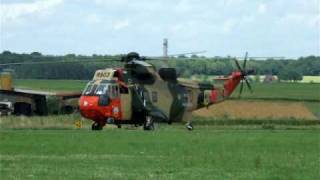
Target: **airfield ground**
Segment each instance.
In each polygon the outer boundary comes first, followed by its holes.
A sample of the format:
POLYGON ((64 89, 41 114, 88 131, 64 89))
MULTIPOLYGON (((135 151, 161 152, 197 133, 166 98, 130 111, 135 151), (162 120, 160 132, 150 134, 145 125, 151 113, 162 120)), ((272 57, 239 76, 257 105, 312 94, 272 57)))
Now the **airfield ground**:
POLYGON ((108 129, 101 132, 92 132, 88 130, 0 130, 1 139, 0 144, 1 153, 0 157, 1 163, 1 179, 307 179, 314 180, 320 177, 319 141, 320 137, 319 130, 240 130, 212 129, 208 127, 199 127, 194 132, 189 132, 177 126, 172 126, 154 132, 136 131, 121 129, 108 129))
MULTIPOLYGON (((241 108, 234 112, 235 117, 224 114, 229 112, 223 112, 220 117, 208 118, 207 114, 217 115, 215 111, 220 108, 215 106, 199 114, 194 114, 195 124, 195 131, 187 131, 182 123, 175 124, 171 126, 164 124, 156 124, 157 131, 147 132, 135 127, 125 126, 120 130, 111 125, 100 132, 91 132, 89 121, 83 120, 83 128, 76 129, 74 122, 82 118, 77 114, 68 116, 30 117, 12 117, 0 118, 0 179, 313 179, 320 179, 320 122, 319 118, 320 100, 320 84, 298 84, 279 83, 267 85, 262 84, 254 84, 254 94, 244 93, 241 100, 235 99, 225 102, 220 110, 233 109, 237 106, 241 108), (274 108, 273 103, 279 105, 271 111, 279 112, 281 108, 289 108, 287 114, 293 113, 292 108, 300 114, 303 110, 304 117, 271 117, 267 115, 262 118, 253 116, 241 116, 240 112, 258 111, 253 108, 274 108), (253 107, 249 105, 255 103, 253 107)), ((67 86, 62 86, 60 81, 44 81, 29 80, 27 84, 23 81, 17 81, 17 85, 34 89, 49 90, 74 91, 81 90, 85 83, 81 81, 66 81, 67 86)))

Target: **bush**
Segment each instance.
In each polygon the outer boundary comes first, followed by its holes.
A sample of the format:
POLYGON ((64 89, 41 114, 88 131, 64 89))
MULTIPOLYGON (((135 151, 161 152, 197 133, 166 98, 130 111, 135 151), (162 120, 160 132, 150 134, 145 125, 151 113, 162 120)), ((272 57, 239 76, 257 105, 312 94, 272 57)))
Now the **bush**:
POLYGON ((50 114, 54 114, 56 115, 60 113, 60 102, 59 98, 55 97, 48 97, 47 99, 48 113, 50 114))

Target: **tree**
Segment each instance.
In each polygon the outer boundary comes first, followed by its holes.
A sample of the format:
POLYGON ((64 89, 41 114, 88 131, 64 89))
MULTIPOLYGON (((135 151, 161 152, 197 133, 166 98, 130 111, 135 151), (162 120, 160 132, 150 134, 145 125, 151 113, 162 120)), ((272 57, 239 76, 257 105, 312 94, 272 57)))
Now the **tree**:
POLYGON ((33 52, 29 55, 34 56, 42 56, 42 54, 38 52, 33 52))
POLYGON ((13 54, 9 51, 4 51, 3 50, 2 55, 10 55, 13 54))
POLYGON ((292 69, 286 69, 282 71, 281 71, 278 76, 279 79, 282 80, 296 81, 304 79, 303 78, 303 77, 302 73, 299 72, 292 69))

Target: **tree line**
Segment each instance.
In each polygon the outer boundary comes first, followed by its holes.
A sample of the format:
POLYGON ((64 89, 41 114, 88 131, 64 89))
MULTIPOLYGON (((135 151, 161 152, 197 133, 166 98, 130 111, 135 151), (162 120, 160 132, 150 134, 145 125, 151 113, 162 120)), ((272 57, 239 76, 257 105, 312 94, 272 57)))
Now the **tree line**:
MULTIPOLYGON (((87 80, 92 78, 96 70, 111 67, 120 67, 123 65, 119 62, 110 61, 110 59, 120 58, 120 56, 102 55, 95 55, 87 56, 71 54, 60 56, 55 56, 43 55, 39 52, 35 52, 28 54, 20 54, 7 51, 5 51, 0 54, 0 64, 8 63, 37 62, 71 61, 74 63, 58 63, 48 64, 26 65, 4 66, 0 66, 0 70, 13 71, 16 78, 45 79, 80 79, 87 80), (78 60, 87 61, 86 63, 81 62, 77 63, 78 60)), ((256 75, 278 75, 279 78, 285 80, 301 80, 303 75, 316 76, 320 75, 320 56, 308 56, 295 59, 287 59, 273 60, 275 59, 260 60, 250 59, 247 63, 247 69, 254 69, 256 75)), ((187 78, 193 75, 227 75, 236 69, 237 69, 233 58, 223 57, 214 57, 210 58, 201 56, 183 57, 169 58, 169 66, 176 68, 179 75, 187 78)), ((151 61, 156 67, 164 67, 163 61, 151 61)), ((238 62, 242 64, 243 60, 238 62)))

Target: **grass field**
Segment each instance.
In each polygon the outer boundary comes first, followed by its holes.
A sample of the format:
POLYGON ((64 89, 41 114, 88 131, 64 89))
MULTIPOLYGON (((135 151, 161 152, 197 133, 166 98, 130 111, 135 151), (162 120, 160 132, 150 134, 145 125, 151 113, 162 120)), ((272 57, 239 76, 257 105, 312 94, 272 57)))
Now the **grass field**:
MULTIPOLYGON (((320 83, 308 84, 310 83, 252 83, 252 85, 254 92, 252 93, 249 91, 245 89, 241 96, 242 98, 249 99, 254 99, 277 100, 275 99, 282 100, 287 100, 316 101, 320 101, 320 83)), ((238 97, 238 90, 237 88, 235 92, 234 92, 232 97, 238 97)))
POLYGON ((215 130, 204 128, 191 132, 175 128, 170 128, 159 131, 149 132, 112 129, 101 132, 92 132, 85 130, 0 130, 0 140, 1 179, 308 179, 312 180, 320 178, 319 166, 320 162, 320 134, 318 130, 288 130, 284 131, 260 130, 215 130))
POLYGON ((86 83, 89 81, 79 80, 44 80, 24 79, 18 79, 14 81, 14 83, 15 87, 20 88, 32 89, 36 90, 53 91, 82 91, 86 85, 86 83))
MULTIPOLYGON (((252 94, 248 91, 244 91, 241 98, 266 99, 270 99, 275 100, 273 99, 296 100, 309 100, 313 101, 315 100, 320 101, 320 83, 308 84, 310 83, 272 83, 268 84, 258 83, 254 83, 252 84, 254 92, 252 94)), ((19 79, 15 81, 15 86, 19 88, 25 88, 38 90, 53 91, 82 91, 86 85, 87 81, 72 80, 29 80, 19 79)), ((232 97, 238 97, 238 89, 234 92, 232 97)))
MULTIPOLYGON (((157 124, 155 132, 146 132, 139 128, 128 126, 118 129, 113 126, 109 126, 100 132, 91 132, 90 128, 91 122, 85 120, 83 129, 76 129, 74 123, 81 118, 78 113, 70 116, 28 117, 0 117, 0 179, 245 179, 320 179, 320 122, 317 118, 312 120, 289 118, 292 116, 287 116, 282 119, 270 119, 269 114, 262 119, 256 118, 254 114, 245 118, 233 119, 224 115, 216 119, 195 117, 195 131, 187 131, 182 123, 175 124, 171 126, 164 124, 157 124)), ((231 108, 236 116, 241 112, 248 116, 249 111, 260 114, 263 109, 268 113, 278 110, 288 110, 287 114, 297 113, 306 113, 311 117, 309 110, 315 114, 320 113, 320 84, 305 84, 276 83, 272 84, 253 84, 254 93, 243 92, 242 100, 232 100, 227 102, 236 104, 240 109, 231 108), (261 112, 256 112, 258 107, 262 107, 261 112), (297 112, 292 108, 301 109, 301 112, 297 112), (247 100, 251 98, 260 100, 247 100)), ((86 81, 52 80, 16 80, 15 85, 20 88, 24 88, 48 91, 81 91, 85 85, 86 81)), ((212 113, 218 105, 212 107, 212 113)), ((229 103, 220 105, 227 107, 229 103)), ((234 98, 238 95, 236 91, 234 98)))
MULTIPOLYGON (((308 109, 312 112, 318 117, 320 117, 320 83, 312 83, 314 84, 306 83, 272 83, 268 84, 258 83, 253 83, 252 85, 255 92, 251 93, 245 89, 240 99, 256 99, 260 100, 283 101, 304 101, 308 109)), ((48 91, 82 91, 88 81, 72 80, 27 80, 19 79, 15 81, 15 86, 19 88, 23 88, 39 90, 48 91)), ((239 94, 237 88, 231 97, 237 100, 239 94)))

